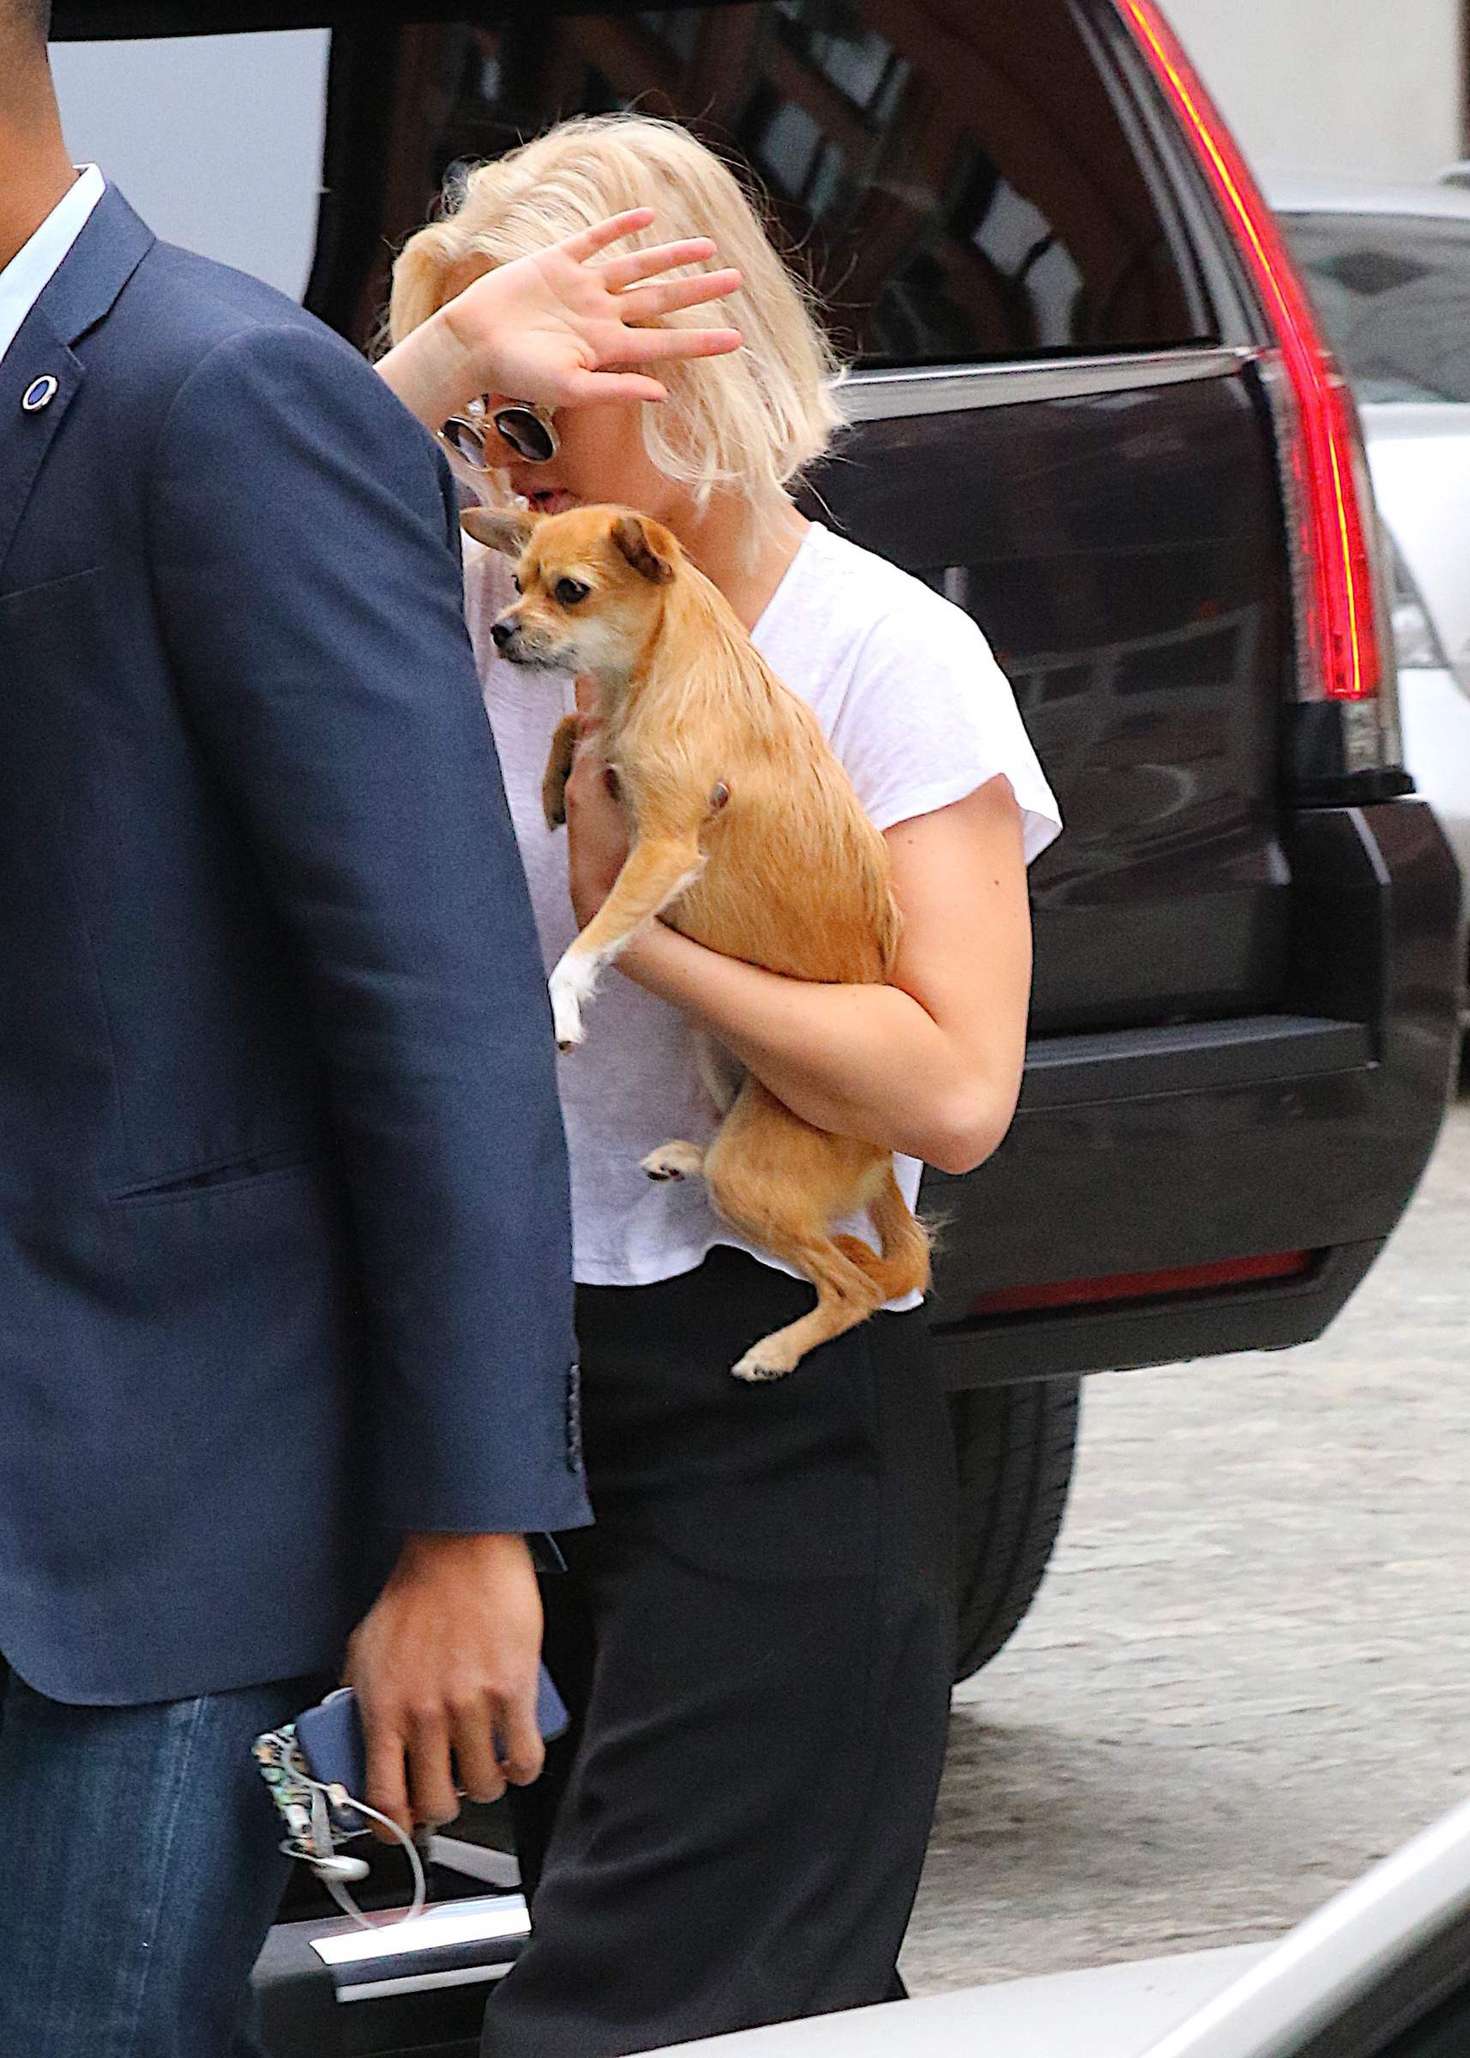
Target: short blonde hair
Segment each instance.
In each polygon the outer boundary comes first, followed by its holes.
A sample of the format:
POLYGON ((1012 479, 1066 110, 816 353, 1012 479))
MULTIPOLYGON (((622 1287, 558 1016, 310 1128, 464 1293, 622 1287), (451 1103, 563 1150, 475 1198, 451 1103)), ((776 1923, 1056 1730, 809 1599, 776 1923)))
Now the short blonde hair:
POLYGON ((743 284, 728 299, 663 317, 663 323, 738 327, 744 336, 744 350, 723 357, 657 366, 668 400, 642 413, 648 457, 665 476, 692 487, 702 505, 719 488, 738 488, 756 502, 780 493, 825 451, 842 419, 833 392, 840 365, 807 293, 776 252, 754 201, 731 170, 708 148, 675 122, 634 114, 574 118, 468 174, 452 209, 411 237, 395 262, 388 326, 397 343, 449 297, 449 275, 475 255, 499 264, 533 253, 612 214, 644 205, 657 210, 653 225, 614 246, 617 251, 699 235, 714 238, 720 263, 740 269, 743 284))

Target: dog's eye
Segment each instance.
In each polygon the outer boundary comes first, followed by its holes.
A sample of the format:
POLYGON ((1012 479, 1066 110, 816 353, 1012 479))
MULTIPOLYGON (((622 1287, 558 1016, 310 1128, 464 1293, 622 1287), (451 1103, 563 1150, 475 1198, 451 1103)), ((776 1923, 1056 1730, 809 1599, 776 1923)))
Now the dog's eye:
POLYGON ((512 583, 515 591, 518 595, 523 594, 524 590, 520 579, 518 575, 512 574, 512 583))
POLYGON ((585 598, 590 590, 587 584, 572 578, 562 578, 555 583, 554 596, 558 603, 565 606, 573 606, 585 598))

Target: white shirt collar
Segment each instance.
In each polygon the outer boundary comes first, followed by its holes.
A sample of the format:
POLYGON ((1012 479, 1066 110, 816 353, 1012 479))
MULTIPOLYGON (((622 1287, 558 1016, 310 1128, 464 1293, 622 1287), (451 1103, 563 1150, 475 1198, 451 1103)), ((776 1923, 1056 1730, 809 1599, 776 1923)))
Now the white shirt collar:
POLYGON ((0 273, 0 359, 2 361, 34 305, 70 251, 105 189, 105 180, 96 164, 79 168, 79 176, 53 210, 0 273))

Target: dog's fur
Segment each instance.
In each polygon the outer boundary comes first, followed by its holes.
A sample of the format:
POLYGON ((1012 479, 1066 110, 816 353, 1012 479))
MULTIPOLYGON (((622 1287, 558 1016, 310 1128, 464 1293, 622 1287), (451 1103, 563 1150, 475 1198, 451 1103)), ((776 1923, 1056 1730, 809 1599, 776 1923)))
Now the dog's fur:
MULTIPOLYGON (((602 745, 630 821, 630 853, 604 905, 565 953, 550 979, 556 1034, 563 1051, 583 1040, 582 1012, 604 967, 656 916, 716 951, 807 982, 882 983, 892 968, 900 931, 887 851, 809 709, 771 674, 725 600, 660 524, 622 508, 595 505, 544 518, 483 508, 465 512, 465 529, 478 540, 518 558, 519 600, 494 625, 504 658, 593 676, 599 689, 602 745)), ((888 1300, 929 1284, 929 1238, 902 1198, 887 1150, 822 1131, 801 1119, 749 1074, 727 1081, 717 1063, 705 1067, 725 1116, 709 1149, 671 1141, 642 1163, 651 1179, 704 1176, 717 1212, 745 1237, 811 1279, 819 1295, 815 1311, 755 1344, 733 1370, 748 1381, 784 1377, 810 1349, 858 1324, 888 1300), (871 1206, 882 1255, 855 1237, 831 1234, 835 1219, 871 1206)), ((548 824, 559 826, 578 732, 574 716, 558 728, 542 792, 548 824)))

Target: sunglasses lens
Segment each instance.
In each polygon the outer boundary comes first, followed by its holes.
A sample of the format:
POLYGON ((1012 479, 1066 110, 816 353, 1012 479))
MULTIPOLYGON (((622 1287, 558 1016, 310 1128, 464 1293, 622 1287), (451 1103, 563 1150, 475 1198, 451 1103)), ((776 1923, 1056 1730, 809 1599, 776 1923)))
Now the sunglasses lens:
POLYGON ((501 436, 526 462, 544 463, 554 455, 556 444, 550 426, 529 408, 507 407, 496 412, 493 423, 501 436))
POLYGON ((461 417, 453 417, 443 425, 442 435, 457 456, 472 469, 479 471, 488 470, 483 430, 461 417))

